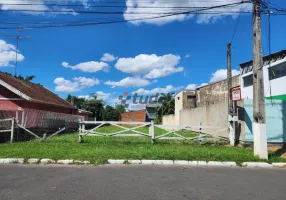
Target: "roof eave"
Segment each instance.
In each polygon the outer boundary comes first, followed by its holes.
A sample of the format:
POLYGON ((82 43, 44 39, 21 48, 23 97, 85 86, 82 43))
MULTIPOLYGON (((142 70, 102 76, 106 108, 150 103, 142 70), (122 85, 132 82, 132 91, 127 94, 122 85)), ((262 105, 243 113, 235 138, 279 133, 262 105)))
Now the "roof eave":
POLYGON ((0 78, 0 85, 11 91, 24 99, 30 101, 28 100, 32 100, 32 98, 26 95, 20 91, 8 84, 2 80, 0 78))
POLYGON ((42 103, 46 104, 55 105, 61 107, 62 107, 73 109, 77 109, 71 106, 70 107, 68 106, 57 104, 46 102, 34 99, 21 92, 15 88, 8 84, 2 80, 0 78, 0 85, 11 91, 24 99, 28 101, 30 101, 42 103))
POLYGON ((52 103, 38 100, 30 98, 32 99, 28 100, 34 102, 42 103, 50 105, 54 105, 55 106, 67 108, 77 110, 77 108, 71 106, 67 106, 59 104, 52 103))

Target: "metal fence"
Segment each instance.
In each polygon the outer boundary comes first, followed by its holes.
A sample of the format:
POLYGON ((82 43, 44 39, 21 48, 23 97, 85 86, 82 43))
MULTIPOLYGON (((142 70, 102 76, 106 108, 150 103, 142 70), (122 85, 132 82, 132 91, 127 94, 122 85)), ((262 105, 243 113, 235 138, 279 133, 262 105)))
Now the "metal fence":
POLYGON ((113 136, 122 137, 146 137, 150 138, 152 144, 156 140, 207 140, 211 138, 205 138, 210 135, 199 132, 197 136, 190 137, 184 136, 181 132, 181 130, 187 130, 191 131, 195 129, 199 129, 206 128, 217 129, 221 127, 201 126, 173 126, 159 125, 155 125, 153 121, 149 122, 126 122, 104 121, 81 121, 79 127, 79 143, 83 142, 83 136, 104 136, 109 137, 113 136), (106 125, 110 125, 118 127, 122 129, 122 130, 111 133, 104 133, 98 132, 99 128, 106 125), (145 133, 137 129, 141 128, 143 127, 148 127, 149 132, 145 133), (158 129, 164 130, 165 133, 160 135, 156 132, 160 130, 158 129), (86 129, 86 127, 91 125, 97 126, 91 129, 86 129), (131 126, 126 128, 126 125, 131 126))
POLYGON ((5 133, 9 132, 11 134, 10 139, 11 142, 13 142, 14 134, 14 128, 15 120, 14 118, 10 118, 8 119, 0 119, 0 133, 5 133))
MULTIPOLYGON (((15 140, 30 140, 31 138, 44 139, 48 139, 54 136, 55 133, 66 131, 74 131, 78 130, 79 121, 85 119, 82 116, 51 112, 49 111, 45 111, 33 109, 24 109, 26 110, 12 111, 4 110, 0 110, 0 134, 2 131, 1 139, 2 137, 2 142, 8 141, 10 131, 4 131, 11 129, 11 119, 13 119, 14 126, 13 133, 15 132, 15 140)), ((11 137, 10 141, 13 142, 14 135, 11 131, 11 137)))

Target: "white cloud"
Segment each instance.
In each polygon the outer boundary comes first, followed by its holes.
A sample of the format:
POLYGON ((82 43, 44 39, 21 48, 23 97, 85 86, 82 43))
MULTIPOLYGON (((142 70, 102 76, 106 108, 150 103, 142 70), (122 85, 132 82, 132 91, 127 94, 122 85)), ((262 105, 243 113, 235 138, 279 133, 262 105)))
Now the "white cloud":
POLYGON ((127 88, 132 87, 143 87, 151 84, 152 83, 148 80, 137 77, 127 77, 117 82, 113 81, 108 81, 104 83, 107 85, 113 86, 112 87, 112 88, 119 87, 123 87, 127 88))
POLYGON ((167 54, 162 56, 158 56, 155 54, 148 55, 146 54, 141 54, 133 58, 120 58, 115 65, 116 68, 121 71, 125 73, 127 73, 135 75, 145 75, 145 78, 149 78, 151 79, 163 77, 170 75, 177 72, 181 72, 185 69, 182 67, 177 67, 181 58, 178 56, 171 54, 167 54))
MULTIPOLYGON (((130 22, 134 24, 138 25, 142 23, 155 24, 160 25, 168 23, 175 21, 181 21, 189 19, 195 15, 189 15, 183 14, 154 19, 149 19, 137 21, 135 19, 142 18, 149 18, 162 16, 167 15, 163 13, 180 13, 186 11, 193 11, 198 10, 197 8, 181 9, 177 7, 204 7, 217 6, 227 4, 240 2, 237 0, 231 0, 209 1, 187 0, 146 0, 142 1, 138 0, 126 0, 126 4, 127 8, 124 15, 125 20, 135 20, 130 22), (130 13, 144 13, 139 16, 130 13), (147 12, 149 14, 143 14, 147 12), (157 8, 160 7, 160 9, 157 8)), ((219 12, 223 14, 201 14, 196 17, 197 23, 206 23, 213 22, 220 18, 224 16, 231 16, 236 17, 238 13, 230 13, 232 12, 237 12, 241 10, 251 10, 251 4, 243 4, 236 7, 231 7, 219 8, 211 10, 211 12, 219 12), (228 11, 229 13, 225 13, 228 11)))
POLYGON ((186 88, 186 90, 196 90, 197 86, 196 84, 189 84, 186 88))
POLYGON ((101 59, 101 61, 106 62, 112 62, 118 58, 113 55, 108 53, 105 53, 101 59))
POLYGON ((73 81, 67 80, 61 77, 59 77, 55 79, 54 82, 56 85, 55 91, 60 92, 77 92, 82 90, 86 88, 92 87, 92 86, 100 84, 100 82, 99 80, 95 78, 77 77, 73 78, 73 81))
MULTIPOLYGON (((42 14, 46 14, 48 13, 39 12, 35 12, 33 11, 48 10, 51 9, 46 4, 50 3, 49 2, 45 0, 4 0, 0 0, 1 10, 25 10, 24 13, 26 13, 34 15, 42 14), (18 5, 20 4, 26 4, 28 5, 18 5), (33 4, 33 6, 29 5, 29 4, 33 4), (10 5, 12 4, 17 4, 15 5, 10 5)), ((87 7, 88 9, 88 1, 90 0, 67 0, 66 2, 67 4, 70 3, 78 2, 84 5, 86 9, 87 7)), ((57 8, 57 10, 66 11, 73 11, 73 10, 68 8, 64 8, 60 7, 62 8, 57 8)), ((74 12, 61 12, 56 14, 69 14, 76 15, 76 13, 74 12)))
POLYGON ((88 87, 92 87, 92 86, 100 84, 100 81, 98 79, 94 78, 78 77, 76 77, 72 79, 75 80, 73 81, 79 82, 81 86, 88 87))
MULTIPOLYGON (((110 100, 110 98, 112 94, 110 93, 104 93, 103 91, 100 91, 96 92, 93 94, 97 96, 97 99, 102 100, 110 100)), ((92 98, 92 96, 88 95, 81 95, 77 97, 82 98, 83 98, 87 100, 93 99, 92 98)))
POLYGON ((46 10, 47 8, 44 4, 44 0, 9 0, 9 2, 6 0, 0 0, 1 10, 46 10), (37 4, 33 6, 29 5, 18 5, 21 4, 37 4), (11 5, 12 4, 19 4, 17 5, 11 5), (7 5, 8 3, 9 5, 7 5))
POLYGON ((185 58, 190 58, 191 56, 191 54, 187 54, 186 53, 185 58))
MULTIPOLYGON (((6 67, 13 66, 9 63, 11 62, 15 62, 16 60, 16 47, 14 45, 6 43, 4 40, 0 40, 0 67, 6 67)), ((18 53, 18 59, 17 57, 18 62, 20 62, 24 60, 24 56, 22 54, 18 53)))
MULTIPOLYGON (((227 69, 220 69, 218 70, 214 73, 211 75, 211 78, 209 82, 212 83, 217 82, 223 80, 227 78, 227 69)), ((235 76, 240 74, 240 71, 238 70, 232 70, 232 76, 235 76)))
POLYGON ((163 77, 165 77, 175 73, 184 71, 184 68, 182 67, 174 68, 175 67, 171 68, 167 68, 159 69, 155 69, 151 71, 147 74, 146 73, 145 78, 152 79, 163 77))
POLYGON ((136 94, 143 95, 148 95, 160 93, 170 93, 181 90, 182 89, 184 88, 180 86, 179 87, 175 87, 171 85, 168 85, 164 88, 162 88, 158 87, 151 90, 147 90, 143 88, 138 89, 138 90, 133 92, 133 94, 138 93, 136 94))
POLYGON ((109 65, 107 63, 103 62, 89 61, 91 62, 88 62, 80 63, 74 66, 68 65, 70 64, 66 62, 62 62, 62 66, 66 68, 69 68, 73 70, 79 70, 85 72, 94 73, 98 71, 108 71, 109 65))
POLYGON ((105 100, 109 100, 112 94, 110 93, 106 93, 102 91, 97 91, 99 92, 95 92, 95 96, 96 95, 98 99, 105 100))
POLYGON ((199 86, 197 87, 202 87, 208 85, 208 83, 203 83, 199 86))
POLYGON ((78 97, 78 98, 82 98, 88 100, 92 99, 91 98, 91 96, 89 95, 81 95, 79 96, 78 97))
POLYGON ((208 85, 208 83, 202 83, 202 84, 198 86, 197 84, 190 84, 184 89, 189 90, 195 90, 200 87, 202 87, 206 85, 208 85))

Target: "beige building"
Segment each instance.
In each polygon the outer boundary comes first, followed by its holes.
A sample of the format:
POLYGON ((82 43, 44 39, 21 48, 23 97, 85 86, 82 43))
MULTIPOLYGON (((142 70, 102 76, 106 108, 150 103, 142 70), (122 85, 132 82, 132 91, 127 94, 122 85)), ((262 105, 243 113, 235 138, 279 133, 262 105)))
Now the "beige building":
MULTIPOLYGON (((163 117, 163 125, 197 126, 212 127, 215 128, 203 128, 202 132, 218 136, 228 137, 228 94, 227 80, 221 81, 198 88, 194 91, 184 90, 175 95, 175 115, 168 115, 163 117)), ((235 76, 237 77, 233 77, 232 82, 233 87, 240 87, 239 76, 235 76)), ((193 131, 197 131, 200 129, 197 128, 193 131)), ((242 103, 240 102, 238 106, 242 103)), ((241 129, 241 126, 238 127, 241 129)))

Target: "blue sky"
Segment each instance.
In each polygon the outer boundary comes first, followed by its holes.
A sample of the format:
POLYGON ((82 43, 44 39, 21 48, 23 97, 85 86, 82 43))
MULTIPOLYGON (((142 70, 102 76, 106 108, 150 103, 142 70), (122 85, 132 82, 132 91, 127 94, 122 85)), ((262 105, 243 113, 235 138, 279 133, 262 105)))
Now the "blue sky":
MULTIPOLYGON (((137 91, 141 94, 147 95, 156 92, 176 92, 187 87, 192 89, 203 84, 218 81, 225 77, 226 61, 226 45, 231 39, 237 23, 237 15, 230 14, 225 16, 215 15, 209 19, 205 16, 183 16, 179 18, 162 21, 148 21, 137 24, 127 23, 92 26, 71 27, 38 29, 27 29, 20 32, 21 36, 32 36, 28 39, 21 39, 19 43, 20 57, 17 72, 23 76, 30 75, 36 75, 35 82, 43 85, 60 96, 64 98, 70 93, 77 96, 87 96, 91 93, 97 92, 106 100, 115 99, 126 91, 130 93, 137 91), (103 59, 103 54, 110 54, 103 59)), ((248 14, 241 14, 232 47, 232 65, 234 70, 239 70, 239 64, 252 59, 252 16, 248 14)), ((91 20, 95 16, 85 15, 59 14, 55 15, 15 12, 0 12, 3 21, 40 21, 50 21, 54 22, 64 20, 91 20)), ((16 39, 4 37, 18 34, 16 30, 0 30, 0 37, 2 41, 0 45, 1 51, 0 60, 0 71, 14 73, 14 58, 16 39), (3 51, 11 53, 3 59, 3 51)), ((271 16, 271 52, 286 49, 286 36, 285 15, 271 16)), ((267 30, 267 18, 263 17, 262 21, 263 35, 263 48, 264 54, 268 54, 268 49, 266 36, 267 30)), ((158 5, 167 4, 171 6, 175 5, 176 1, 157 0, 158 5)), ((286 8, 286 2, 282 0, 272 0, 271 2, 286 8)), ((225 0, 218 4, 237 2, 233 0, 225 0)), ((82 0, 73 3, 97 3, 82 0)), ((181 1, 199 4, 197 0, 181 1)), ((217 5, 219 1, 209 2, 208 5, 217 5)), ((10 10, 2 4, 2 10, 10 10)), ((36 1, 46 3, 42 0, 31 0, 32 3, 36 1)), ((118 15, 118 19, 124 19, 123 15, 118 15)), ((46 6, 38 9, 52 9, 46 6)), ((1 24, 0 27, 7 27, 7 24, 1 24)), ((148 1, 137 0, 140 2, 148 3, 148 1)), ((8 2, 0 0, 0 4, 8 2)), ((129 4, 136 0, 129 0, 129 4)), ((82 7, 82 10, 91 8, 82 7)), ((121 11, 127 11, 123 7, 121 11)), ((101 0, 102 5, 106 2, 101 0)), ((250 10, 246 7, 241 9, 250 10)))

